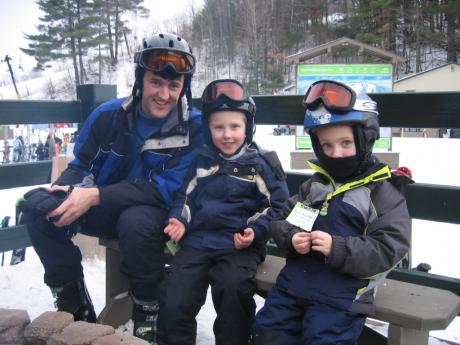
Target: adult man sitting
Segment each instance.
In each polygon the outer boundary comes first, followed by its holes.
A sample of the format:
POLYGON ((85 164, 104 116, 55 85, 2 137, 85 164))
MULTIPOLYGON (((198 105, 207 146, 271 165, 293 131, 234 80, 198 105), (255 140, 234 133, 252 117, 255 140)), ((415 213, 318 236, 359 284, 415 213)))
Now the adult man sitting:
POLYGON ((33 245, 45 268, 44 282, 51 288, 58 310, 72 313, 76 320, 95 322, 96 318, 93 306, 84 282, 80 250, 70 239, 76 232, 103 237, 118 237, 123 259, 121 270, 130 281, 133 303, 134 334, 148 341, 155 342, 155 323, 158 310, 157 289, 163 275, 165 235, 163 231, 168 206, 172 199, 172 195, 180 186, 192 157, 192 150, 202 143, 200 132, 201 118, 199 112, 191 106, 191 80, 195 67, 195 59, 187 42, 174 34, 157 34, 143 41, 135 56, 135 82, 131 97, 106 102, 92 112, 80 132, 74 150, 75 158, 50 189, 38 189, 27 193, 24 208, 25 220, 33 245))

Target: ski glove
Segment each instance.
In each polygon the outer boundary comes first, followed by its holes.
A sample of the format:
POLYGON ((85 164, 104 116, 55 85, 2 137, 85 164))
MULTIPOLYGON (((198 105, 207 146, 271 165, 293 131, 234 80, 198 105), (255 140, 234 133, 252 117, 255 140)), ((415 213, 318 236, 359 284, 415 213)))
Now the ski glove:
MULTIPOLYGON (((45 216, 59 206, 68 196, 73 188, 69 189, 69 192, 61 190, 56 190, 51 192, 42 187, 31 190, 24 195, 24 201, 21 206, 21 212, 28 212, 45 216)), ((72 237, 81 230, 82 223, 82 219, 80 218, 67 227, 67 232, 69 237, 72 237)), ((59 216, 49 218, 49 222, 55 222, 59 220, 59 216)))
POLYGON ((56 190, 52 192, 48 191, 45 188, 41 187, 39 188, 33 189, 27 192, 24 196, 25 201, 21 204, 22 211, 46 215, 58 207, 67 198, 68 194, 66 191, 60 190, 56 190))

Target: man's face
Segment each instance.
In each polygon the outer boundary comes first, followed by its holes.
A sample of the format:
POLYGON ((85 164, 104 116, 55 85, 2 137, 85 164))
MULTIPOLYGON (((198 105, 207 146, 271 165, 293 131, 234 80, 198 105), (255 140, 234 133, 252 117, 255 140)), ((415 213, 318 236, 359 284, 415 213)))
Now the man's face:
POLYGON ((165 118, 173 108, 177 105, 184 83, 184 76, 181 76, 176 79, 169 80, 161 77, 148 70, 144 73, 143 86, 143 91, 141 105, 142 110, 144 114, 152 118, 159 118, 157 119, 165 118))

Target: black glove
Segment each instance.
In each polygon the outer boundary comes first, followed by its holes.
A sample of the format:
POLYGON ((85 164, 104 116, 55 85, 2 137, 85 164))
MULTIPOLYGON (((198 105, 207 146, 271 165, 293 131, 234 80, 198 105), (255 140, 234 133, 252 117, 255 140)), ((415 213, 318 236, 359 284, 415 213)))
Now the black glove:
MULTIPOLYGON (((23 195, 25 200, 21 206, 22 211, 45 215, 49 213, 61 205, 62 202, 67 198, 68 194, 66 191, 60 190, 56 190, 52 192, 48 191, 44 188, 40 187, 32 190, 23 195)), ((57 219, 53 219, 52 221, 57 221, 57 219)))
MULTIPOLYGON (((51 192, 42 187, 27 192, 24 196, 25 201, 21 205, 21 212, 28 212, 46 216, 49 213, 61 205, 63 201, 67 198, 70 193, 62 190, 55 190, 51 192)), ((72 237, 81 230, 82 220, 78 219, 67 227, 68 237, 72 237)), ((59 220, 60 216, 49 217, 49 222, 56 222, 59 220)), ((73 188, 71 186, 70 192, 73 188)))

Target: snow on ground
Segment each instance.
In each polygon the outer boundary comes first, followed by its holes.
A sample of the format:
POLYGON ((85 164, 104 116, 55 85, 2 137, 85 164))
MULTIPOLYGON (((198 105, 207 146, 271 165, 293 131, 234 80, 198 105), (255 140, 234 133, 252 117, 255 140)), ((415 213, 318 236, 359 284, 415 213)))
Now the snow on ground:
MULTIPOLYGON (((393 138, 393 151, 400 152, 400 165, 405 165, 411 168, 416 182, 460 186, 460 160, 455 153, 460 151, 460 139, 393 138)), ((50 292, 43 282, 43 269, 39 260, 32 248, 28 248, 25 262, 15 266, 9 266, 10 252, 5 255, 5 266, 0 267, 0 308, 26 309, 32 319, 45 311, 53 310, 53 300, 50 292)), ((460 242, 460 225, 454 224, 431 222, 413 219, 412 263, 414 267, 421 262, 428 262, 432 267, 431 272, 460 279, 460 252, 457 247, 460 242)), ((99 259, 92 259, 84 262, 86 281, 97 312, 101 311, 105 302, 105 262, 99 259)), ((289 170, 289 154, 294 148, 294 136, 274 136, 269 134, 270 129, 259 126, 256 136, 257 143, 268 149, 276 149, 285 168, 289 170)), ((210 297, 198 316, 198 344, 203 345, 214 344, 212 325, 215 315, 210 297)), ((14 219, 14 203, 16 198, 32 187, 25 187, 16 189, 0 190, 0 217, 8 215, 14 219)), ((430 345, 445 344, 436 338, 460 344, 460 320, 458 316, 446 330, 431 332, 430 345)), ((257 303, 260 308, 263 304, 263 300, 257 296, 257 303)), ((385 333, 385 326, 378 328, 385 333)))

